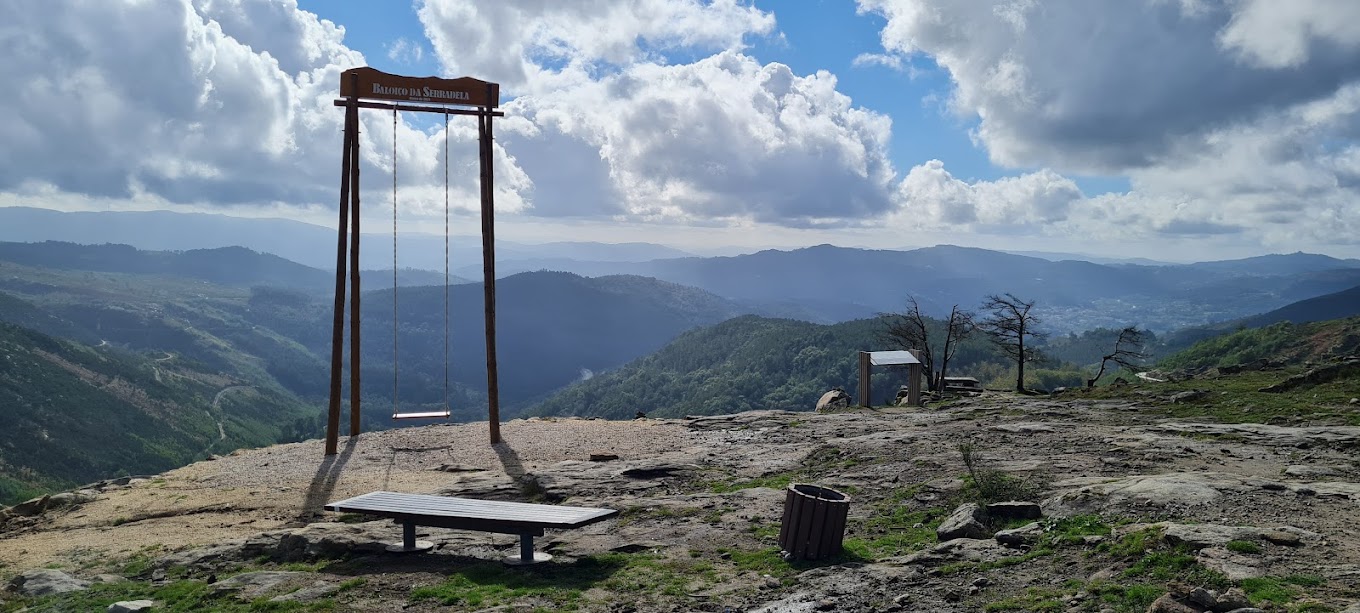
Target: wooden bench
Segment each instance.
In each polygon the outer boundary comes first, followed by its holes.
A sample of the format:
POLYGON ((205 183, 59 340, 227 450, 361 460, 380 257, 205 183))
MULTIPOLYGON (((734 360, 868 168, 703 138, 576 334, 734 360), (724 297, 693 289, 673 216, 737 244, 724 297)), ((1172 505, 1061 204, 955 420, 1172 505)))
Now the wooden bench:
POLYGON ((425 526, 520 535, 520 553, 505 560, 512 564, 531 564, 552 559, 549 554, 533 552, 533 536, 542 536, 547 528, 559 529, 576 528, 604 520, 619 514, 617 510, 607 509, 480 500, 463 498, 378 491, 327 504, 323 507, 330 511, 364 514, 390 518, 403 526, 402 544, 390 546, 389 551, 421 551, 431 548, 433 544, 415 539, 415 526, 425 526))

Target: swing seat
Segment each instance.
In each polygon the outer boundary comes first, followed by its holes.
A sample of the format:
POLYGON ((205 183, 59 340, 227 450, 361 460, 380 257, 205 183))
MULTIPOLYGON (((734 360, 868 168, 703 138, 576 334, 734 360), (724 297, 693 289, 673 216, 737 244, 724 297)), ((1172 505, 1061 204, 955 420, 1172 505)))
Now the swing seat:
POLYGON ((443 411, 422 412, 402 413, 394 413, 391 418, 395 420, 406 419, 419 419, 446 418, 450 417, 450 411, 443 411))

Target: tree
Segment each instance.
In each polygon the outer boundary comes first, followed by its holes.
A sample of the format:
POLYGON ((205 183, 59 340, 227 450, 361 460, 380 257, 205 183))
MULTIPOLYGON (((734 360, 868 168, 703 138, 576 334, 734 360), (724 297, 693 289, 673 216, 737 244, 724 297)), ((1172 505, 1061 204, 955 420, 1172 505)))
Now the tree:
POLYGON ((1094 377, 1087 380, 1087 387, 1092 388, 1104 373, 1108 362, 1113 362, 1125 369, 1133 370, 1139 360, 1144 359, 1147 355, 1143 352, 1144 342, 1143 332, 1133 326, 1129 326, 1121 330, 1111 353, 1102 357, 1099 370, 1094 377))
POLYGON ((1026 302, 1007 292, 1004 296, 992 295, 987 296, 980 310, 989 312, 988 317, 977 325, 1003 352, 1016 361, 1017 367, 1016 391, 1022 393, 1026 391, 1024 385, 1024 367, 1026 363, 1040 360, 1043 356, 1038 350, 1026 345, 1026 339, 1038 340, 1044 338, 1044 334, 1033 329, 1042 321, 1032 312, 1035 301, 1026 302))
POLYGON ((948 364, 957 351, 962 342, 975 329, 974 318, 972 312, 959 310, 958 305, 953 305, 950 315, 945 328, 945 341, 942 352, 938 384, 939 390, 944 391, 944 379, 947 375, 948 364))
POLYGON ((927 317, 921 312, 918 301, 910 294, 907 298, 907 309, 901 313, 887 313, 879 315, 887 322, 887 327, 883 334, 883 340, 891 345, 910 350, 917 350, 924 370, 927 374, 928 388, 934 391, 936 387, 934 377, 934 357, 929 340, 930 332, 927 317))
POLYGON ((973 314, 954 305, 943 330, 935 330, 936 346, 931 346, 932 328, 938 328, 932 319, 923 314, 914 296, 907 296, 907 310, 901 313, 880 314, 888 324, 882 338, 887 342, 904 349, 917 350, 931 390, 937 390, 949 363, 963 341, 974 329, 973 314), (938 357, 940 361, 939 379, 936 379, 935 362, 938 357), (943 346, 937 345, 942 334, 943 346))

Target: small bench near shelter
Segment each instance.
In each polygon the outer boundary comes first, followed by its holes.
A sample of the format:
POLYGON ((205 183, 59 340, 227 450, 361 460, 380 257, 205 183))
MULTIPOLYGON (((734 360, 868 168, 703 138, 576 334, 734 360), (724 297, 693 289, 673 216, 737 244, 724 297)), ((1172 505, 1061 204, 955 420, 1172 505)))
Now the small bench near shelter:
POLYGON ((533 552, 533 536, 543 536, 545 528, 562 529, 582 527, 616 516, 620 511, 609 509, 480 500, 463 498, 378 491, 327 504, 323 507, 330 511, 364 514, 390 518, 403 525, 403 543, 389 547, 389 551, 420 551, 433 547, 429 542, 415 540, 415 526, 425 526, 520 535, 520 552, 505 561, 512 564, 531 564, 552 559, 549 554, 533 552))

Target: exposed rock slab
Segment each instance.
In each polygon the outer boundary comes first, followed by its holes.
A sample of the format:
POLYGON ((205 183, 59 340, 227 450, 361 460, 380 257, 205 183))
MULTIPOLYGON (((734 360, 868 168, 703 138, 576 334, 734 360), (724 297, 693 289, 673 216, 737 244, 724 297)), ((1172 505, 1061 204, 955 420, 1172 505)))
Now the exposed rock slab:
POLYGON ((53 569, 38 569, 22 572, 12 578, 8 585, 9 590, 30 597, 38 597, 83 590, 89 588, 92 582, 87 580, 76 578, 62 571, 53 569))
POLYGON ((1318 426, 1294 427, 1252 423, 1230 424, 1222 424, 1169 422, 1146 427, 1147 430, 1183 434, 1192 434, 1216 436, 1232 435, 1254 443, 1279 446, 1296 446, 1302 443, 1324 443, 1350 445, 1360 443, 1360 426, 1318 426))

